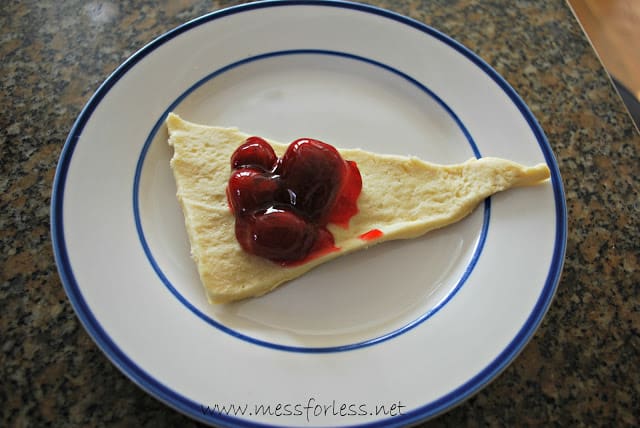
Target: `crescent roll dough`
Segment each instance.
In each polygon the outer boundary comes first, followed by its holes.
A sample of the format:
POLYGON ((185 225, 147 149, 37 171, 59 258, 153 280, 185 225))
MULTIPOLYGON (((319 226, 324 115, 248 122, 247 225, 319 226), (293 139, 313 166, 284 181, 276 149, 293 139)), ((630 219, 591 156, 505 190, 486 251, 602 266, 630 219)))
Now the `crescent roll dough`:
MULTIPOLYGON (((286 267, 242 251, 234 232, 235 219, 228 206, 225 190, 230 173, 230 155, 249 136, 233 128, 212 127, 190 123, 173 114, 168 115, 169 144, 175 149, 171 163, 177 186, 177 197, 182 207, 191 247, 191 254, 195 262, 208 299, 212 303, 224 303, 265 294, 285 282, 298 277, 316 266, 339 256, 388 240, 413 238, 461 220, 490 195, 513 187, 535 185, 549 178, 550 172, 546 164, 527 167, 504 159, 490 158, 472 159, 456 165, 436 165, 416 158, 376 154, 361 150, 339 150, 344 159, 356 161, 362 175, 363 189, 358 201, 359 213, 352 218, 347 229, 330 224, 329 229, 333 234, 339 251, 331 252, 302 264, 286 267), (359 236, 374 229, 381 230, 382 236, 372 240, 363 240, 359 236)), ((287 145, 269 140, 279 157, 283 154, 287 145)))

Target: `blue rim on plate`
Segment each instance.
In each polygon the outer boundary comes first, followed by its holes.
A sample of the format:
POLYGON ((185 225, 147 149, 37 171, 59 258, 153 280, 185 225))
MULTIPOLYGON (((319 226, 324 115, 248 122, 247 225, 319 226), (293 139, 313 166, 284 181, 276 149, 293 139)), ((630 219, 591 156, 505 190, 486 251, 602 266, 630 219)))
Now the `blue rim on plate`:
POLYGON ((197 420, 211 424, 221 424, 227 426, 271 426, 221 414, 206 414, 200 405, 174 391, 154 378, 132 360, 114 343, 95 317, 84 299, 74 276, 66 247, 63 220, 63 206, 65 186, 69 165, 83 129, 102 100, 115 84, 143 58, 178 35, 204 24, 230 15, 262 8, 295 5, 310 5, 350 9, 383 17, 414 28, 454 49, 480 69, 502 89, 527 122, 538 143, 551 172, 556 218, 553 254, 545 282, 537 302, 522 327, 511 341, 490 364, 470 379, 446 395, 402 415, 359 425, 368 427, 381 426, 402 426, 422 421, 442 413, 476 393, 499 374, 512 361, 528 342, 543 318, 552 300, 560 278, 566 246, 567 230, 567 219, 564 192, 559 170, 550 146, 540 126, 524 102, 505 80, 485 62, 468 49, 449 37, 415 20, 381 8, 355 3, 331 0, 283 1, 274 0, 237 6, 211 13, 184 24, 166 33, 148 44, 122 64, 98 89, 83 109, 73 126, 61 153, 53 185, 51 208, 51 231, 54 254, 62 283, 78 317, 93 339, 112 362, 135 383, 161 401, 173 408, 197 420))
POLYGON ((133 214, 140 243, 150 264, 162 282, 178 301, 204 322, 230 335, 253 344, 284 351, 307 353, 323 353, 347 351, 377 344, 400 335, 416 327, 431 317, 447 304, 465 283, 472 272, 483 249, 489 227, 490 213, 490 197, 484 201, 483 221, 479 237, 471 257, 463 273, 454 286, 442 300, 419 317, 398 328, 375 337, 352 343, 335 346, 313 347, 290 346, 258 339, 228 327, 205 314, 183 296, 169 280, 156 260, 146 238, 140 216, 139 203, 140 180, 147 153, 155 137, 165 122, 166 116, 177 108, 187 96, 204 84, 229 71, 248 63, 270 58, 292 55, 319 55, 340 57, 362 62, 381 68, 407 81, 436 102, 452 119, 464 135, 475 157, 482 157, 480 151, 468 130, 450 107, 430 89, 406 74, 386 64, 367 58, 343 52, 312 49, 299 50, 274 51, 247 58, 216 70, 195 83, 173 101, 156 122, 143 147, 137 163, 133 186, 133 214))

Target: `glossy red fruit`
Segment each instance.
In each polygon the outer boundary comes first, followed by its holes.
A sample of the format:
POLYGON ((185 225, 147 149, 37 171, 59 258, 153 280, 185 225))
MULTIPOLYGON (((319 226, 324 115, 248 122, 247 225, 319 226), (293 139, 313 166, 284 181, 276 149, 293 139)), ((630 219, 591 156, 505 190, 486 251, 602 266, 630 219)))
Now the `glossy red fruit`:
POLYGON ((256 210, 263 209, 267 206, 272 204, 279 187, 279 180, 275 179, 271 174, 249 168, 241 168, 233 171, 230 177, 226 191, 229 204, 232 212, 236 215, 246 215, 256 210))
POLYGON ((245 167, 259 168, 265 171, 270 171, 275 167, 277 160, 277 156, 270 144, 263 139, 262 138, 253 136, 246 139, 246 141, 235 150, 231 157, 231 168, 234 169, 245 167))
POLYGON ((278 262, 287 262, 302 259, 308 255, 315 241, 316 229, 292 211, 281 209, 270 208, 262 212, 236 220, 236 237, 242 248, 249 253, 278 262))
POLYGON ((251 137, 235 151, 231 158, 232 172, 226 189, 229 205, 236 218, 235 229, 237 239, 243 249, 252 254, 277 262, 284 266, 293 266, 338 249, 335 245, 333 236, 326 226, 329 222, 348 227, 350 218, 358 212, 357 201, 363 184, 357 165, 351 161, 345 161, 334 147, 314 139, 302 139, 294 141, 289 147, 282 158, 278 158, 269 144, 259 137, 251 137))
POLYGON ((288 147, 276 172, 280 174, 291 196, 291 203, 300 211, 305 213, 312 222, 323 223, 332 209, 346 172, 346 163, 334 147, 320 141, 311 139, 300 139, 295 141, 288 147))

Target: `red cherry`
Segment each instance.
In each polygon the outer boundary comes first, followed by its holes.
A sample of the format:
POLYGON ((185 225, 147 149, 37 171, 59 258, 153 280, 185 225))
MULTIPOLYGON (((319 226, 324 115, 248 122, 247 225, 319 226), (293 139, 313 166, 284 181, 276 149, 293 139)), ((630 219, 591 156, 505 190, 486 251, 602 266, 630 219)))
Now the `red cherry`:
POLYGON ((237 215, 244 215, 258 209, 262 209, 271 204, 279 187, 279 181, 272 176, 272 174, 258 171, 248 168, 241 168, 232 172, 226 191, 228 202, 233 213, 237 215))
POLYGON ((236 220, 236 238, 244 250, 252 254, 278 262, 284 262, 302 259, 307 256, 315 241, 316 229, 310 225, 301 217, 289 210, 270 208, 262 212, 236 220))
POLYGON ((292 196, 290 201, 299 211, 303 212, 313 221, 317 223, 323 223, 333 207, 337 194, 341 187, 346 171, 346 163, 334 147, 317 140, 309 139, 300 139, 293 142, 287 149, 277 170, 281 174, 284 184, 292 196))
POLYGON ((263 139, 262 138, 253 136, 246 139, 246 141, 235 150, 231 157, 231 168, 234 169, 245 167, 261 168, 265 171, 272 170, 275 166, 277 160, 277 156, 270 144, 263 139))

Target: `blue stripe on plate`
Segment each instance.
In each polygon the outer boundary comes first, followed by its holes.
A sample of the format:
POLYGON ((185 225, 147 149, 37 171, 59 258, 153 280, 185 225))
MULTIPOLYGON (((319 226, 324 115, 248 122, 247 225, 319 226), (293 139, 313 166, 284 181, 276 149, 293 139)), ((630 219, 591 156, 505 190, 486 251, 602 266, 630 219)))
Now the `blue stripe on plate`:
POLYGON ((322 55, 342 57, 374 65, 399 76, 411 83, 438 103, 451 117, 465 136, 475 156, 481 157, 480 151, 465 126, 450 107, 431 90, 408 75, 388 65, 366 58, 342 52, 310 49, 276 51, 255 56, 224 66, 198 81, 177 98, 165 111, 157 121, 146 140, 138 160, 133 185, 133 213, 140 242, 151 265, 161 280, 174 296, 195 315, 210 325, 235 337, 257 345, 290 352, 321 353, 347 351, 377 344, 402 334, 417 326, 432 316, 449 302, 466 281, 473 270, 484 246, 490 218, 490 199, 485 200, 483 223, 479 239, 471 258, 461 277, 446 297, 423 315, 398 329, 376 337, 356 343, 327 347, 306 347, 290 346, 266 341, 249 336, 228 327, 204 313, 187 300, 171 283, 155 259, 145 237, 139 210, 139 185, 146 155, 158 132, 162 127, 168 113, 175 110, 184 99, 199 87, 224 73, 251 62, 277 57, 296 55, 322 55))
POLYGON ((202 422, 235 427, 263 427, 270 426, 224 415, 204 415, 199 404, 177 393, 151 376, 128 357, 110 338, 95 318, 85 302, 75 278, 65 243, 63 217, 64 190, 69 166, 78 140, 84 127, 103 98, 118 81, 124 75, 148 54, 177 36, 193 28, 230 15, 268 7, 280 7, 294 5, 311 5, 349 9, 380 16, 414 28, 454 49, 482 70, 505 92, 520 111, 536 138, 551 172, 556 214, 556 231, 552 261, 541 293, 533 310, 518 333, 506 348, 485 368, 452 392, 403 415, 359 425, 363 427, 390 427, 411 424, 433 417, 460 403, 481 389, 507 366, 525 346, 537 328, 549 307, 558 284, 566 251, 567 219, 564 191, 558 167, 549 144, 541 128, 524 102, 508 83, 486 63, 463 45, 436 30, 410 18, 377 7, 335 0, 295 1, 284 0, 253 3, 234 7, 215 12, 196 19, 174 29, 154 40, 123 63, 98 89, 84 108, 73 126, 61 154, 53 185, 51 211, 52 244, 62 283, 80 321, 101 349, 114 364, 135 383, 166 404, 202 422))

